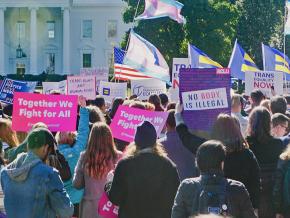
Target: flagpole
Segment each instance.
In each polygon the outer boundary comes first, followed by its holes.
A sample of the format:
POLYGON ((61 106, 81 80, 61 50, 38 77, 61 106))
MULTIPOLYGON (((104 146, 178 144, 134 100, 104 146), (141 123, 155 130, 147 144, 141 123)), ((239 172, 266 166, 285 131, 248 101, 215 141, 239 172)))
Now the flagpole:
MULTIPOLYGON (((109 81, 112 82, 115 78, 115 67, 113 64, 113 71, 114 75, 112 79, 109 81)), ((115 64, 114 50, 115 46, 113 44, 113 50, 112 55, 113 59, 112 59, 114 62, 115 64)), ((112 64, 112 63, 111 62, 111 64, 112 64)))
MULTIPOLYGON (((283 38, 283 43, 284 49, 283 47, 284 57, 284 68, 286 67, 286 63, 285 65, 286 59, 286 35, 285 31, 287 19, 287 0, 285 0, 285 4, 284 15, 284 23, 283 38)), ((284 83, 286 86, 286 74, 284 71, 284 83)), ((284 88, 284 85, 283 86, 284 88)))
POLYGON ((130 32, 129 33, 127 42, 125 50, 126 53, 129 45, 130 37, 131 28, 132 29, 133 29, 135 24, 135 19, 137 15, 140 3, 141 0, 138 0, 137 6, 135 12, 132 23, 132 27, 130 28, 130 32))

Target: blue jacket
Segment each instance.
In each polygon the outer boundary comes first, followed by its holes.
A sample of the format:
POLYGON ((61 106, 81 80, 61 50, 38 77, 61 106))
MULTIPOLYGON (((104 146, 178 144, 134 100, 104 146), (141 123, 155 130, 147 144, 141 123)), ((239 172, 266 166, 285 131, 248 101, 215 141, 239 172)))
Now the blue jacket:
POLYGON ((72 204, 65 190, 58 171, 44 164, 36 155, 31 152, 19 154, 17 159, 1 170, 1 183, 4 194, 4 203, 7 214, 8 217, 19 218, 54 218, 57 216, 64 218, 72 216, 74 209, 72 204))
MULTIPOLYGON (((89 113, 87 109, 85 108, 80 108, 80 117, 77 136, 76 141, 73 146, 71 146, 67 144, 62 144, 58 146, 59 151, 65 158, 69 165, 71 173, 71 175, 74 175, 74 170, 80 156, 80 153, 86 149, 86 145, 88 140, 89 132, 89 113)), ((72 184, 72 177, 70 180, 65 182, 64 184, 65 188, 69 195, 71 200, 74 204, 80 203, 81 200, 83 195, 83 189, 79 190, 75 189, 72 184)))

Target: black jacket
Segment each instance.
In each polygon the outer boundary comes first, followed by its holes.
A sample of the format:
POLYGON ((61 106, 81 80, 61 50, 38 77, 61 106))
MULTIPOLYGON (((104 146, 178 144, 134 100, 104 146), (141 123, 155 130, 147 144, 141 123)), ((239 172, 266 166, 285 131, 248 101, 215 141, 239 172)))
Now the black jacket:
MULTIPOLYGON (((247 149, 240 151, 227 154, 224 164, 224 171, 225 177, 239 181, 243 183, 246 187, 249 192, 251 200, 253 204, 254 208, 258 208, 260 197, 260 170, 259 165, 255 156, 249 149, 247 149)), ((177 130, 179 136, 182 141, 184 146, 188 148, 194 155, 198 148, 202 143, 206 141, 206 140, 196 136, 190 133, 186 125, 185 124, 181 124, 176 127, 176 132, 177 130)))
POLYGON ((259 217, 267 218, 271 218, 275 216, 275 212, 273 206, 273 196, 272 196, 274 181, 274 177, 277 165, 278 160, 280 155, 284 149, 284 145, 280 139, 269 136, 269 138, 262 143, 254 137, 247 137, 246 139, 249 144, 251 149, 257 158, 261 168, 262 192, 261 190, 259 209, 259 217))
MULTIPOLYGON (((198 215, 199 211, 199 198, 200 194, 203 189, 201 184, 213 186, 219 184, 224 178, 221 173, 213 175, 214 174, 203 174, 199 177, 195 178, 187 179, 182 182, 179 188, 175 199, 174 204, 172 211, 172 218, 186 218, 193 215, 193 216, 198 215)), ((256 217, 250 200, 249 195, 243 184, 237 181, 227 179, 226 182, 227 183, 225 191, 226 195, 226 204, 228 208, 227 214, 236 218, 252 218, 256 217)))
POLYGON ((290 163, 288 159, 287 161, 279 159, 276 172, 275 174, 275 178, 273 190, 273 201, 274 209, 275 213, 283 214, 286 217, 290 217, 290 208, 284 205, 283 198, 283 189, 285 175, 287 170, 290 163))
POLYGON ((110 190, 107 190, 109 198, 114 204, 119 206, 119 218, 169 218, 171 213, 171 209, 173 205, 174 198, 179 184, 179 179, 176 167, 169 159, 160 156, 151 152, 142 152, 142 151, 134 156, 123 159, 118 163, 110 190))

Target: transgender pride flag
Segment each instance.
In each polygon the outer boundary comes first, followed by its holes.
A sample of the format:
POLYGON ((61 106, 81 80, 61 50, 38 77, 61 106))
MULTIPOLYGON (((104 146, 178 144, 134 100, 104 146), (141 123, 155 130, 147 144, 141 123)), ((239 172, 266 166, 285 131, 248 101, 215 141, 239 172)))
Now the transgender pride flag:
POLYGON ((176 21, 179 23, 185 23, 186 21, 184 17, 180 14, 181 10, 184 5, 181 3, 174 0, 145 0, 145 9, 143 13, 134 20, 149 19, 153 19, 163 17, 167 17, 167 16, 176 21))

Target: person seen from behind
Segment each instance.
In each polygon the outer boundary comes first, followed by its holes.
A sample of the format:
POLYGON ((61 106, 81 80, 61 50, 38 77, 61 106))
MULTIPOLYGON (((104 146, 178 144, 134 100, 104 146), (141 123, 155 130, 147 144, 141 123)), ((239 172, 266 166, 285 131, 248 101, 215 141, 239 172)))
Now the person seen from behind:
POLYGON ((56 141, 50 131, 44 128, 36 128, 29 133, 27 141, 28 147, 28 152, 19 154, 16 159, 1 171, 1 185, 5 196, 4 199, 4 203, 8 218, 30 218, 34 217, 49 218, 62 217, 67 218, 72 216, 74 208, 67 193, 57 170, 45 164, 46 161, 50 155, 55 155, 56 141))
POLYGON ((117 150, 114 144, 112 133, 109 127, 105 123, 101 122, 96 122, 93 126, 89 137, 87 149, 83 152, 81 154, 76 167, 74 176, 73 181, 73 186, 78 189, 84 189, 84 193, 81 204, 80 211, 80 218, 100 218, 97 212, 98 210, 98 203, 100 198, 104 191, 104 187, 107 181, 107 174, 116 167, 115 165, 120 157, 121 157, 122 153, 117 150))
POLYGON ((226 150, 221 142, 215 140, 211 140, 204 143, 198 148, 196 157, 197 161, 197 165, 201 173, 200 177, 186 179, 180 184, 174 202, 171 218, 186 218, 191 216, 195 217, 204 214, 213 214, 217 215, 244 218, 256 218, 246 187, 240 182, 225 178, 223 174, 223 166, 226 155, 226 150))
POLYGON ((119 218, 169 218, 171 214, 171 209, 173 205, 173 200, 179 184, 179 179, 176 167, 168 158, 161 144, 157 143, 157 134, 154 126, 150 122, 146 121, 137 127, 134 142, 128 147, 126 156, 118 162, 112 182, 106 185, 106 191, 111 202, 119 207, 119 218))

